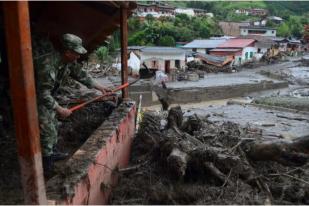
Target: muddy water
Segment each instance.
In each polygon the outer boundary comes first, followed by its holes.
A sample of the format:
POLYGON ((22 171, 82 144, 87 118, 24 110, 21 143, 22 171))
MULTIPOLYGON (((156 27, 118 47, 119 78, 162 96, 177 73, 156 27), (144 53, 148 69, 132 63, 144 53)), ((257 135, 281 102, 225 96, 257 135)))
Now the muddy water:
MULTIPOLYGON (((195 103, 180 104, 183 109, 204 108, 213 106, 217 105, 220 106, 220 105, 222 106, 227 104, 227 102, 232 100, 241 102, 246 103, 248 103, 252 101, 249 97, 238 97, 234 98, 224 99, 218 100, 206 101, 195 103)), ((161 109, 161 105, 155 105, 151 106, 142 108, 146 111, 149 110, 160 111, 161 109)), ((171 107, 179 105, 179 104, 171 104, 170 108, 171 107)))

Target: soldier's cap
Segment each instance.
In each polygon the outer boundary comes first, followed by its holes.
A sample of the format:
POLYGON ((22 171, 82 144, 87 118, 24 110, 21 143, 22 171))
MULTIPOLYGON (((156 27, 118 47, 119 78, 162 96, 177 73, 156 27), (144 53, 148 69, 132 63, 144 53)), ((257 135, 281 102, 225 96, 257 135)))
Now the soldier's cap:
POLYGON ((62 35, 63 45, 65 49, 67 49, 71 50, 79 54, 83 54, 87 53, 87 50, 83 47, 82 43, 82 39, 79 37, 73 34, 67 34, 69 33, 62 35))

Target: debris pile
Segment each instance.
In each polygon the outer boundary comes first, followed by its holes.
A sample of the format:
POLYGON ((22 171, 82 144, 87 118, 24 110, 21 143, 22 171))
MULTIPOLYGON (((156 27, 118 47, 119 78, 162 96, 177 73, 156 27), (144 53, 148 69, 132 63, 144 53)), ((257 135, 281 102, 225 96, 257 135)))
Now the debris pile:
POLYGON ((195 115, 184 117, 180 107, 170 108, 168 115, 149 112, 145 113, 138 133, 133 143, 131 163, 133 166, 115 171, 120 176, 120 182, 113 192, 110 204, 269 204, 309 204, 309 167, 306 163, 308 159, 308 146, 309 138, 302 139, 292 142, 279 141, 266 142, 261 135, 261 131, 249 127, 243 128, 233 123, 227 122, 221 125, 217 125, 208 121, 207 117, 199 117, 195 115))
POLYGON ((263 62, 267 62, 268 64, 272 64, 277 63, 287 58, 288 54, 289 53, 281 51, 276 55, 266 55, 268 54, 263 55, 260 61, 263 62))
POLYGON ((207 73, 211 73, 226 72, 232 72, 232 68, 230 64, 226 64, 222 66, 217 66, 212 64, 204 63, 197 61, 190 61, 192 62, 188 62, 187 65, 189 71, 193 71, 198 70, 203 71, 207 73))

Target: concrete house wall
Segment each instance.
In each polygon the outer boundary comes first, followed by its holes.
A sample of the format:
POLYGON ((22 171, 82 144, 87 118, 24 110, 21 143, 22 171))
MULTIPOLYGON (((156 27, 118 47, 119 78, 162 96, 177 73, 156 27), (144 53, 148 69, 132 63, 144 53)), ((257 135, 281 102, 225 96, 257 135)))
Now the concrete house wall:
POLYGON ((266 29, 250 28, 240 28, 240 35, 244 36, 251 35, 259 35, 263 36, 276 37, 276 30, 274 29, 266 29), (259 33, 257 33, 254 31, 265 32, 261 34, 259 33))
POLYGON ((257 54, 257 49, 254 47, 245 47, 242 51, 242 57, 241 55, 242 61, 242 63, 249 62, 247 61, 252 61, 252 60, 254 56, 256 52, 257 54))
POLYGON ((169 62, 169 68, 174 69, 176 69, 176 62, 178 59, 180 67, 181 68, 185 66, 185 52, 184 52, 181 54, 164 54, 164 52, 161 53, 163 54, 157 54, 146 53, 146 54, 142 52, 141 55, 141 64, 145 63, 145 65, 149 68, 155 68, 159 70, 165 71, 166 67, 166 62, 170 61, 169 62))

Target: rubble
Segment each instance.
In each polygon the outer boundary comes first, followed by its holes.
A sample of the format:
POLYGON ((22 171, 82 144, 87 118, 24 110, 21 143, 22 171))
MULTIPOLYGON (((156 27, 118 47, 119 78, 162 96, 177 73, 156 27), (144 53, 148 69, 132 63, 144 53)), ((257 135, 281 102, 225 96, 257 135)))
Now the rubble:
POLYGON ((207 116, 203 117, 192 115, 188 117, 183 117, 181 107, 172 107, 168 113, 159 113, 149 112, 145 113, 138 134, 134 140, 130 167, 116 171, 120 178, 118 186, 114 188, 110 204, 308 204, 309 187, 308 156, 308 138, 297 140, 293 142, 280 141, 266 142, 258 129, 240 126, 230 122, 225 122, 221 125, 217 125, 207 120, 207 116))
POLYGON ((232 72, 232 66, 231 68, 230 64, 226 64, 222 66, 217 66, 212 64, 204 63, 197 61, 192 61, 187 64, 187 66, 189 71, 194 71, 198 70, 203 71, 207 73, 211 73, 226 72, 232 72))
POLYGON ((267 53, 264 55, 262 57, 260 61, 263 62, 268 62, 266 63, 271 64, 278 63, 280 61, 282 61, 287 58, 288 55, 289 57, 289 53, 287 52, 280 51, 277 55, 267 55, 267 53))

